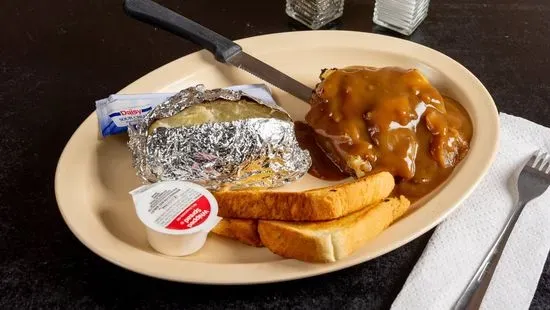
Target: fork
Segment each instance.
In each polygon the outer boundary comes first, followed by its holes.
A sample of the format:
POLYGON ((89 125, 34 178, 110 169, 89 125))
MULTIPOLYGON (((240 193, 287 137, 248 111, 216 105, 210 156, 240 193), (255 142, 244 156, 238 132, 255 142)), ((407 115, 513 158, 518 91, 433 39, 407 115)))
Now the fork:
POLYGON ((474 275, 452 309, 458 310, 468 309, 478 309, 480 305, 489 283, 493 275, 506 243, 514 226, 527 203, 543 194, 550 185, 550 154, 538 151, 530 157, 530 158, 521 171, 518 180, 518 185, 519 199, 514 209, 501 232, 474 275))

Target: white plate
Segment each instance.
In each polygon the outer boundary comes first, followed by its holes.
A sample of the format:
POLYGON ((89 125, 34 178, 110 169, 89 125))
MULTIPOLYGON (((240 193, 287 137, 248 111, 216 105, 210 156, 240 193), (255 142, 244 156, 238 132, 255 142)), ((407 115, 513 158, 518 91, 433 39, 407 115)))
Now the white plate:
MULTIPOLYGON (((153 251, 147 243, 144 229, 134 212, 132 202, 128 192, 140 184, 131 165, 130 154, 126 146, 127 135, 121 135, 103 140, 99 139, 96 113, 91 114, 74 133, 60 157, 56 173, 55 188, 59 208, 67 224, 76 236, 95 253, 124 268, 155 277, 183 282, 229 284, 243 284, 271 282, 308 277, 341 269, 364 262, 384 254, 412 240, 432 228, 450 214, 473 189, 488 169, 495 155, 499 138, 498 113, 490 94, 475 76, 454 60, 434 50, 408 41, 380 35, 342 31, 305 31, 260 36, 236 41, 249 53, 312 87, 317 83, 321 68, 355 65, 415 67, 421 70, 441 92, 460 101, 473 119, 474 131, 469 154, 457 168, 446 184, 420 203, 420 207, 393 225, 350 257, 332 264, 311 264, 279 257, 264 248, 255 248, 215 236, 209 236, 205 247, 192 256, 177 258, 164 256, 153 251)), ((172 62, 146 75, 123 89, 119 93, 173 92, 200 82, 209 88, 224 87, 232 85, 262 82, 248 73, 216 62, 208 51, 200 51, 172 62)), ((307 109, 307 105, 273 86, 274 98, 296 119, 302 119, 307 109)), ((299 183, 307 185, 315 179, 309 176, 299 183)))

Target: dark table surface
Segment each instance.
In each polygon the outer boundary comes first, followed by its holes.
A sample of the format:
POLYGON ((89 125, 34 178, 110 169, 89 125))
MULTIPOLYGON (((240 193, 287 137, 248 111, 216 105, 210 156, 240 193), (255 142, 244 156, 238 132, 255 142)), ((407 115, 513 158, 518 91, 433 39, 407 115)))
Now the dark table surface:
MULTIPOLYGON (((276 284, 243 287, 197 286, 168 282, 136 274, 118 267, 93 254, 74 237, 63 221, 57 208, 53 190, 55 166, 62 149, 75 129, 94 109, 94 100, 115 92, 151 70, 198 49, 195 45, 126 17, 122 12, 120 0, 68 0, 46 1, 4 1, 0 10, 1 35, 0 46, 0 159, 0 308, 167 308, 274 308, 343 308, 347 309, 388 308, 423 250, 430 233, 382 257, 342 271, 309 279, 276 284)), ((550 126, 550 2, 546 0, 433 0, 428 18, 409 39, 436 49, 452 57, 467 67, 486 85, 501 111, 521 116, 544 125, 550 126)), ((283 1, 251 0, 217 1, 164 0, 159 2, 233 39, 299 29, 285 15, 283 1)), ((372 26, 373 0, 347 0, 343 18, 335 28, 397 35, 372 26)), ((550 308, 550 263, 547 263, 531 308, 550 308)))

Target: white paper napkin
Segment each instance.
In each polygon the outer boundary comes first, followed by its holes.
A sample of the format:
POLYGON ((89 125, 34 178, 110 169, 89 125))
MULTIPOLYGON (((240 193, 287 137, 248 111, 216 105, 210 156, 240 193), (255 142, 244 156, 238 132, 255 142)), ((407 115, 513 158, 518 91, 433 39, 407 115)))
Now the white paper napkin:
MULTIPOLYGON (((427 246, 392 306, 393 310, 410 309, 450 309, 454 304, 466 286, 499 233, 517 200, 517 177, 522 166, 537 149, 550 150, 550 129, 520 118, 501 113, 501 140, 497 157, 485 177, 474 191, 452 215, 437 227, 427 246)), ((528 309, 534 294, 550 248, 550 189, 543 195, 529 203, 521 215, 508 241, 482 303, 481 309, 528 309)))

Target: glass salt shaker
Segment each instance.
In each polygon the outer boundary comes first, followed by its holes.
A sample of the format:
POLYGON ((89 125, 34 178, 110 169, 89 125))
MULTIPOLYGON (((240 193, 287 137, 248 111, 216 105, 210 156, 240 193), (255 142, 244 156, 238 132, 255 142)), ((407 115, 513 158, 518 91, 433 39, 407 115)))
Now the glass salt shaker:
POLYGON ((413 33, 416 29, 427 16, 430 0, 376 0, 374 9, 373 20, 374 23, 381 26, 398 32, 407 36, 413 33))
POLYGON ((286 14, 311 29, 315 30, 320 28, 335 20, 343 15, 344 4, 344 0, 286 0, 286 14))

